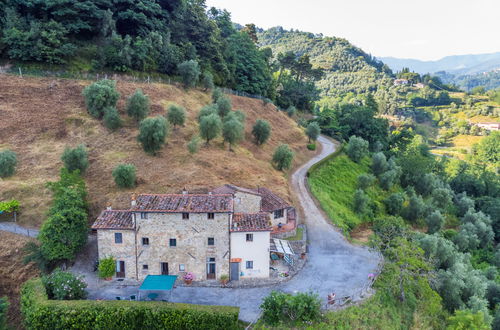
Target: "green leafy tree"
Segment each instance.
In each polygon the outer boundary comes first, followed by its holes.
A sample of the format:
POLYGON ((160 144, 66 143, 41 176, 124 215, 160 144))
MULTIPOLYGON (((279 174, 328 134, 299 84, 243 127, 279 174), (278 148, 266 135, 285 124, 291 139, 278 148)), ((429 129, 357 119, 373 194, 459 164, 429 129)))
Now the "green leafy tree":
POLYGON ((77 147, 72 149, 73 148, 66 147, 61 158, 66 168, 71 172, 77 170, 81 173, 85 172, 89 164, 87 150, 83 144, 77 147))
POLYGON ((202 118, 209 115, 214 114, 218 115, 218 109, 216 105, 214 104, 210 104, 212 105, 207 105, 203 107, 202 108, 199 113, 198 116, 198 122, 200 123, 202 118))
POLYGON ((475 202, 472 198, 468 197, 466 192, 464 192, 456 195, 456 202, 455 204, 457 208, 458 215, 460 216, 464 216, 469 210, 469 209, 473 209, 474 211, 475 206, 475 202))
POLYGON ((447 326, 447 330, 463 330, 467 329, 482 330, 487 330, 491 328, 485 321, 483 312, 473 312, 469 310, 457 310, 453 315, 449 317, 447 321, 448 325, 447 326))
POLYGON ((437 207, 444 210, 450 205, 451 205, 452 199, 453 194, 451 190, 447 188, 437 188, 432 191, 431 195, 432 199, 432 203, 437 207))
POLYGON ((86 298, 87 294, 85 290, 87 286, 82 276, 76 276, 72 273, 59 270, 55 270, 52 274, 48 275, 42 277, 42 282, 44 285, 49 299, 62 300, 81 300, 86 298))
POLYGON ((273 163, 275 164, 277 169, 281 171, 289 169, 291 167, 294 154, 293 152, 287 144, 282 144, 276 148, 272 159, 273 163))
POLYGON ((265 143, 269 138, 271 133, 271 126, 268 121, 261 119, 257 119, 252 129, 252 134, 254 137, 257 145, 261 145, 265 143))
POLYGON ((204 71, 203 75, 202 76, 202 82, 201 80, 202 85, 206 91, 214 88, 213 76, 211 72, 209 71, 204 71))
POLYGON ((400 215, 403 208, 403 204, 405 200, 405 195, 401 193, 394 193, 384 200, 384 205, 385 203, 387 213, 391 215, 400 215))
POLYGON ((116 108, 112 107, 108 107, 104 109, 104 124, 107 128, 111 130, 115 130, 121 127, 122 127, 122 121, 116 108))
POLYGON ((5 150, 1 152, 0 153, 0 177, 3 178, 11 176, 15 173, 15 169, 17 164, 17 158, 16 153, 10 150, 5 150))
POLYGON ((224 96, 224 94, 220 88, 215 88, 212 92, 212 101, 215 105, 219 99, 220 98, 224 96))
POLYGON ((288 116, 291 117, 292 117, 296 114, 297 110, 295 106, 292 105, 288 107, 286 111, 288 116))
POLYGON ((368 150, 369 142, 359 137, 353 136, 351 136, 347 145, 346 149, 346 153, 349 157, 352 160, 357 163, 359 163, 363 157, 364 157, 368 154, 368 150))
POLYGON ((314 141, 316 141, 319 136, 321 132, 321 130, 319 124, 316 122, 312 122, 307 126, 306 130, 306 134, 309 140, 309 142, 314 141))
POLYGON ((443 216, 440 211, 436 210, 428 215, 425 220, 428 228, 427 233, 429 234, 433 234, 440 231, 442 228, 444 224, 445 220, 443 216))
POLYGON ((115 107, 120 95, 116 90, 116 82, 112 80, 100 80, 88 86, 83 90, 83 94, 88 111, 94 118, 101 119, 104 115, 104 109, 111 107, 115 107))
POLYGON ((132 164, 120 164, 112 171, 112 175, 117 186, 121 188, 130 188, 135 187, 136 183, 136 167, 132 164))
POLYGON ((115 274, 116 264, 116 260, 111 256, 107 257, 99 260, 98 273, 99 277, 103 279, 110 278, 115 274))
POLYGON ((398 182, 400 175, 400 171, 396 170, 398 169, 392 169, 394 170, 389 170, 381 174, 379 177, 380 186, 385 190, 389 190, 398 182))
POLYGON ((217 105, 218 115, 222 118, 224 118, 232 109, 231 102, 229 98, 225 97, 221 97, 217 100, 216 107, 217 105))
POLYGON ((140 124, 138 140, 142 145, 144 151, 153 155, 156 155, 166 142, 168 131, 168 127, 167 122, 165 118, 161 116, 156 116, 158 117, 144 119, 140 124))
POLYGON ((378 152, 372 155, 372 165, 371 167, 373 172, 376 176, 382 175, 381 174, 388 170, 388 166, 386 157, 384 153, 382 152, 378 152))
POLYGON ((403 213, 405 218, 408 220, 413 221, 413 222, 420 218, 422 218, 427 210, 427 206, 426 204, 420 195, 412 194, 411 194, 409 198, 408 204, 403 213))
POLYGON ((126 110, 128 115, 134 119, 139 122, 148 116, 150 109, 150 101, 147 95, 143 94, 142 90, 138 89, 127 99, 126 110))
POLYGON ((225 142, 229 142, 229 150, 232 150, 232 146, 243 139, 244 127, 242 123, 235 117, 224 121, 222 129, 222 134, 225 142))
POLYGON ((193 60, 189 60, 181 63, 178 65, 177 70, 182 79, 183 83, 186 88, 193 87, 197 84, 200 74, 200 69, 197 61, 193 60))
POLYGON ((222 127, 222 122, 219 116, 215 113, 209 115, 201 117, 199 129, 200 129, 200 136, 206 140, 207 146, 210 141, 220 135, 222 127))
POLYGON ((354 195, 353 203, 355 212, 359 214, 361 214, 365 213, 368 209, 370 201, 370 199, 365 193, 362 189, 357 189, 354 195))
POLYGON ((183 126, 185 122, 186 116, 186 112, 184 108, 184 107, 177 105, 173 104, 168 107, 168 111, 167 116, 168 120, 174 127, 179 126, 183 126))
POLYGON ((321 315, 321 303, 318 296, 316 294, 308 293, 299 293, 295 295, 291 295, 283 292, 272 291, 271 294, 264 299, 260 307, 262 311, 262 318, 265 323, 274 326, 281 324, 284 322, 310 322, 318 320, 321 315))
POLYGON ((371 186, 375 182, 376 178, 373 175, 366 173, 359 175, 357 179, 357 185, 358 189, 360 189, 364 190, 371 186))

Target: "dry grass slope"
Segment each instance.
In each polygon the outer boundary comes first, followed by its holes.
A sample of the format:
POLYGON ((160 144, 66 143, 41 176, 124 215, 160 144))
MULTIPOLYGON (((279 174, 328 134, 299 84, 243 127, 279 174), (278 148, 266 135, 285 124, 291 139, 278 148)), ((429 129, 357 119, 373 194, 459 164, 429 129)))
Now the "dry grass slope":
POLYGON ((288 143, 296 153, 295 166, 304 162, 312 153, 306 149, 307 140, 299 127, 282 112, 277 111, 272 104, 265 105, 260 100, 231 96, 233 108, 242 110, 246 115, 245 140, 231 153, 223 146, 220 138, 207 147, 203 145, 195 156, 188 153, 186 144, 198 131, 196 117, 200 108, 211 102, 210 95, 198 90, 185 91, 174 86, 159 84, 143 84, 118 81, 117 87, 121 95, 118 105, 119 112, 125 120, 125 126, 116 132, 110 132, 98 121, 88 115, 81 93, 89 81, 65 80, 46 78, 22 78, 0 74, 0 149, 9 148, 17 153, 19 162, 16 175, 0 181, 0 200, 14 198, 19 199, 22 206, 19 222, 24 225, 39 226, 43 221, 51 199, 50 193, 45 187, 46 182, 57 180, 61 163, 60 158, 65 146, 75 146, 83 142, 88 148, 90 164, 85 177, 88 186, 92 220, 109 201, 115 209, 128 207, 129 196, 132 190, 121 190, 116 187, 111 176, 112 169, 119 163, 133 163, 137 168, 139 185, 132 191, 164 193, 180 191, 183 187, 193 191, 228 183, 251 187, 267 186, 286 198, 291 198, 287 178, 280 172, 275 170, 270 163, 274 148, 281 143, 288 143), (138 133, 137 125, 125 115, 125 99, 140 87, 151 99, 153 116, 165 114, 169 103, 178 103, 187 109, 187 124, 170 133, 168 143, 156 158, 146 155, 136 140, 138 133), (267 119, 272 124, 272 134, 269 142, 259 148, 252 142, 251 128, 257 118, 267 119))

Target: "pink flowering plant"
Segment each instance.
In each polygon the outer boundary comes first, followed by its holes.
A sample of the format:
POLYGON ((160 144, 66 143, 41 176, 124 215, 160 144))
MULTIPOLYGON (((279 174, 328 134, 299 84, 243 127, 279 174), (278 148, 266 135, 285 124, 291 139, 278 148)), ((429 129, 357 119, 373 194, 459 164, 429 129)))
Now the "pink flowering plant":
POLYGON ((85 299, 87 295, 85 289, 87 285, 83 280, 83 276, 76 276, 69 272, 65 272, 60 270, 56 270, 48 275, 42 277, 42 282, 44 285, 49 299, 60 300, 74 300, 85 299))
POLYGON ((192 272, 188 272, 184 275, 183 279, 186 281, 190 281, 194 280, 194 276, 195 277, 193 273, 192 272))

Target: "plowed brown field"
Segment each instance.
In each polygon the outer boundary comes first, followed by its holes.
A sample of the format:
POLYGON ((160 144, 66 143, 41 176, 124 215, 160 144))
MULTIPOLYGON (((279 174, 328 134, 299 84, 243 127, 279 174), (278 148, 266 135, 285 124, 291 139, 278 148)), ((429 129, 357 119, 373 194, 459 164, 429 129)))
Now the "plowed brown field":
POLYGON ((85 108, 81 90, 91 82, 65 79, 20 77, 0 75, 0 150, 8 148, 17 153, 19 162, 15 176, 0 181, 0 200, 15 198, 21 201, 22 209, 17 221, 22 225, 39 226, 43 221, 51 200, 51 194, 45 187, 46 182, 57 180, 62 163, 60 157, 66 145, 73 147, 82 143, 88 147, 90 165, 85 175, 91 211, 90 222, 110 202, 115 209, 128 208, 130 193, 157 193, 178 192, 184 188, 190 191, 198 191, 228 183, 249 187, 266 186, 286 198, 291 198, 286 175, 274 169, 270 162, 273 151, 280 143, 288 143, 296 153, 294 165, 301 164, 313 154, 305 148, 307 141, 301 128, 283 112, 279 112, 272 104, 265 105, 260 100, 231 96, 233 108, 242 110, 246 115, 245 140, 231 152, 224 147, 220 138, 212 142, 210 146, 201 145, 200 151, 194 155, 189 154, 185 145, 199 131, 196 117, 200 108, 211 102, 210 95, 198 90, 186 91, 171 85, 134 83, 118 81, 117 88, 121 94, 118 109, 125 122, 124 127, 113 133, 104 127, 101 122, 89 116, 85 108), (138 133, 137 125, 125 115, 125 99, 140 87, 151 99, 151 115, 163 115, 170 103, 178 103, 187 109, 187 124, 170 132, 168 143, 157 157, 146 155, 136 140, 138 133), (118 189, 115 185, 111 173, 118 163, 133 163, 137 168, 138 186, 131 190, 118 189), (272 124, 272 134, 268 143, 259 147, 252 142, 251 128, 257 118, 267 119, 272 124))

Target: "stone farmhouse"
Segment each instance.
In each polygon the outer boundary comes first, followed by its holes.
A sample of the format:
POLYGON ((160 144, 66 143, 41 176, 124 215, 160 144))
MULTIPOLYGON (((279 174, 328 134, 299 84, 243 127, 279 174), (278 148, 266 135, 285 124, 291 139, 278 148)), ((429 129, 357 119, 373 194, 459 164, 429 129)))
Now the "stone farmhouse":
POLYGON ((271 233, 278 234, 286 227, 296 229, 295 209, 278 196, 266 188, 248 189, 228 184, 203 194, 190 194, 185 191, 181 194, 148 194, 132 195, 130 210, 114 210, 109 207, 101 213, 92 226, 93 230, 97 231, 97 238, 99 259, 111 256, 116 260, 116 278, 142 280, 148 275, 177 275, 181 277, 188 272, 193 273, 197 281, 217 279, 222 275, 229 275, 231 280, 237 280, 241 278, 269 278, 270 252, 271 233))

